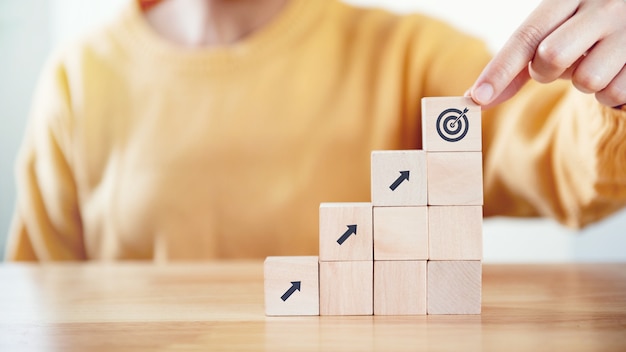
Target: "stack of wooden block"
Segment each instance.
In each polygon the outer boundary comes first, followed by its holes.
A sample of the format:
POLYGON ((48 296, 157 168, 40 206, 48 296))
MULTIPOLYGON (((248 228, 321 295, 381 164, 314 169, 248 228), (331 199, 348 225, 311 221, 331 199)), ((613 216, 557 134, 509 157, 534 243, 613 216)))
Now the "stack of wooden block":
POLYGON ((371 203, 321 203, 320 208, 320 242, 319 257, 268 257, 265 262, 265 306, 267 315, 413 315, 436 314, 481 314, 482 262, 482 212, 483 198, 482 177, 481 108, 465 97, 440 98, 423 98, 422 103, 423 150, 373 151, 371 162, 371 203))

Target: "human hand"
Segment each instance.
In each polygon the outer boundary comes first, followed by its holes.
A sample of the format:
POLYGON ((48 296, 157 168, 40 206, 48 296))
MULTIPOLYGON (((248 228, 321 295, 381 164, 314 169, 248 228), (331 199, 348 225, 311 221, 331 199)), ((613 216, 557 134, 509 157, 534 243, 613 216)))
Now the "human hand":
POLYGON ((572 84, 580 91, 589 94, 594 93, 597 100, 602 104, 613 107, 626 104, 626 0, 543 0, 517 30, 485 68, 468 93, 477 103, 487 108, 502 102, 515 95, 530 78, 542 83, 547 83, 562 78, 571 79, 572 84))

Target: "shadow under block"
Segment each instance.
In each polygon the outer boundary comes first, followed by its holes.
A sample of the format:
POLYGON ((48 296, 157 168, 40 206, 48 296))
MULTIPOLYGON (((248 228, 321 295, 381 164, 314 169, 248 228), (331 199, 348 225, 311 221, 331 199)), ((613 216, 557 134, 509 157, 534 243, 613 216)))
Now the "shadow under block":
POLYGON ((428 152, 451 151, 482 151, 481 130, 481 107, 473 102, 471 98, 465 97, 431 97, 422 99, 422 131, 423 149, 428 152))
POLYGON ((374 151, 371 155, 371 192, 372 204, 375 206, 419 206, 427 204, 427 183, 426 160, 426 153, 421 150, 403 150, 399 151, 374 151))
POLYGON ((283 257, 267 257, 264 263, 265 314, 269 316, 284 316, 319 315, 319 262, 317 256, 285 256, 283 257))
POLYGON ((428 211, 429 221, 429 260, 482 260, 482 254, 483 245, 482 236, 483 210, 482 206, 430 206, 428 211))
POLYGON ((319 215, 319 256, 320 261, 373 260, 372 208, 371 203, 321 203, 319 215))
POLYGON ((425 315, 427 307, 426 300, 426 270, 427 266, 426 261, 374 261, 374 315, 425 315))
POLYGON ((433 152, 427 154, 428 167, 428 205, 483 205, 483 186, 482 163, 482 152, 433 152))
POLYGON ((428 260, 428 242, 429 232, 428 215, 429 209, 425 206, 418 206, 414 207, 373 207, 373 214, 374 242, 374 260, 428 260))
POLYGON ((373 315, 373 261, 336 261, 332 262, 319 262, 320 274, 320 315, 373 315))
POLYGON ((427 266, 427 314, 481 314, 481 308, 482 261, 428 261, 427 266))

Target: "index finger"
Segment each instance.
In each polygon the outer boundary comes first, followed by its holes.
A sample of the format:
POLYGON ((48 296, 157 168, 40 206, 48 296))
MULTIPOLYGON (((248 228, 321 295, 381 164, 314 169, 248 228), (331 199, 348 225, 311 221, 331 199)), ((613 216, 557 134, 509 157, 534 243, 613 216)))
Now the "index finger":
POLYGON ((523 70, 527 70, 529 63, 533 58, 541 42, 551 33, 575 13, 579 4, 579 0, 544 0, 539 5, 513 34, 502 48, 484 69, 471 89, 471 96, 479 105, 487 105, 495 100, 523 70))

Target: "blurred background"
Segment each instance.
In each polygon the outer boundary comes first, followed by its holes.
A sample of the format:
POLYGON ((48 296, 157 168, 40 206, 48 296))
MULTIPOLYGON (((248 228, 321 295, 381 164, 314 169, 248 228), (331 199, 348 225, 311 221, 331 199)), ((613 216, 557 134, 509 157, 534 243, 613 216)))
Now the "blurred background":
MULTIPOLYGON (((128 0, 0 0, 0 261, 4 252, 6 235, 10 225, 14 205, 15 193, 13 167, 26 122, 31 98, 39 72, 45 60, 54 48, 72 40, 113 17, 128 0)), ((561 262, 584 261, 626 261, 626 210, 614 216, 581 231, 569 230, 548 219, 513 219, 499 218, 486 220, 484 228, 484 262, 561 262)), ((514 1, 480 0, 469 1, 461 0, 343 0, 352 4, 385 8, 398 13, 424 12, 443 19, 464 30, 484 39, 494 52, 501 47, 508 37, 540 1, 538 0, 514 1)))

